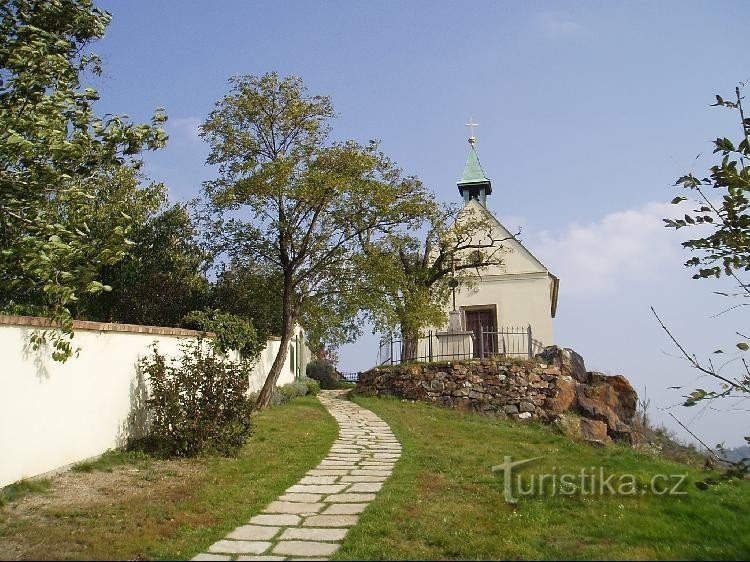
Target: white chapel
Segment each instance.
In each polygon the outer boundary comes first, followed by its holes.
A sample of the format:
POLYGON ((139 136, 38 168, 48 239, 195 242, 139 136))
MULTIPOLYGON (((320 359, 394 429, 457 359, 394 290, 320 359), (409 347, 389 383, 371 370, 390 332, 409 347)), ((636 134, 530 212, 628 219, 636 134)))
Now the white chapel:
MULTIPOLYGON (((559 285, 559 280, 504 226, 491 214, 486 205, 487 198, 492 195, 492 184, 483 171, 476 149, 476 138, 472 135, 469 139, 469 152, 461 179, 456 183, 466 211, 485 214, 490 224, 493 240, 502 240, 502 265, 482 268, 469 286, 460 283, 455 288, 455 310, 450 302, 451 331, 461 330, 471 342, 473 357, 484 357, 497 353, 522 356, 531 355, 554 342, 552 321, 556 313, 559 285)), ((437 335, 446 345, 450 339, 455 343, 456 337, 448 337, 437 335)))

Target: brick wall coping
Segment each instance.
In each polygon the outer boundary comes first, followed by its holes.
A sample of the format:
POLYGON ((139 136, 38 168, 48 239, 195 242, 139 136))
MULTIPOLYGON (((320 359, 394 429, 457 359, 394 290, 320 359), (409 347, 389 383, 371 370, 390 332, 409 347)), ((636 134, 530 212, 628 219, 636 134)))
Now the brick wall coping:
MULTIPOLYGON (((73 320, 73 327, 74 331, 80 330, 84 331, 117 332, 173 336, 188 336, 195 337, 203 335, 204 333, 199 331, 181 328, 114 323, 106 323, 90 321, 85 321, 73 320)), ((0 325, 22 326, 26 326, 38 328, 53 328, 57 325, 48 318, 40 317, 12 315, 4 315, 0 314, 0 325)), ((211 332, 204 335, 213 336, 211 332)))

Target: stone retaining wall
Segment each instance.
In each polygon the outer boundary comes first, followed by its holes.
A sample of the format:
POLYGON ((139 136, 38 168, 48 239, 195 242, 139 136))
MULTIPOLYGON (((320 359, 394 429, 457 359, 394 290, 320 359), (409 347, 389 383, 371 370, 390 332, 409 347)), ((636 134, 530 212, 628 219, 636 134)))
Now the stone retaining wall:
POLYGON ((430 402, 458 409, 507 416, 518 420, 537 419, 547 422, 559 421, 562 413, 573 412, 584 418, 576 429, 586 439, 604 441, 612 439, 631 441, 630 423, 635 413, 637 397, 629 382, 623 376, 610 376, 585 371, 582 358, 571 350, 551 347, 532 360, 491 359, 379 367, 362 374, 357 387, 358 392, 371 395, 390 395, 406 399, 430 402))
POLYGON ((408 399, 434 402, 459 409, 493 413, 503 413, 519 419, 541 418, 546 420, 547 414, 544 405, 558 395, 557 382, 560 377, 559 368, 531 362, 517 363, 489 360, 444 363, 422 364, 377 368, 361 375, 357 390, 363 393, 381 395, 392 395, 408 399))

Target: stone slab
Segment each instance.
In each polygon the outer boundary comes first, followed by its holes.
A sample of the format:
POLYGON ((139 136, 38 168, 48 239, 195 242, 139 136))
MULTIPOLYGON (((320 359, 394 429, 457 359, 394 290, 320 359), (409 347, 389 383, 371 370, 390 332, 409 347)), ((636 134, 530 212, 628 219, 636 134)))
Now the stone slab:
POLYGON ((370 502, 375 499, 375 494, 369 493, 344 493, 340 494, 333 494, 326 497, 324 501, 331 503, 357 503, 370 502))
POLYGON ((287 528, 280 537, 280 540, 301 540, 325 542, 335 542, 343 540, 348 530, 347 528, 327 528, 302 527, 298 528, 287 528))
POLYGON ((289 514, 261 514, 255 516, 250 519, 250 524, 276 526, 296 526, 300 523, 301 519, 299 515, 289 514))
POLYGON ((322 497, 322 494, 298 493, 287 493, 279 497, 279 500, 287 502, 315 503, 320 501, 322 497))
POLYGON ((389 477, 385 476, 376 476, 346 475, 341 477, 341 482, 345 483, 360 482, 384 482, 389 477))
POLYGON ((245 540, 250 541, 267 540, 272 538, 279 532, 280 527, 253 525, 244 525, 229 533, 226 538, 236 540, 245 540))
POLYGON ((324 505, 321 503, 303 503, 295 502, 273 501, 264 511, 268 513, 297 514, 302 514, 317 513, 324 505))
POLYGON ((393 472, 390 470, 381 470, 361 469, 351 470, 350 474, 354 476, 389 476, 393 472))
POLYGON ((384 483, 354 483, 351 487, 347 489, 347 493, 374 493, 380 491, 384 483))
POLYGON ((328 543, 308 541, 301 541, 291 540, 289 541, 282 541, 277 544, 273 550, 275 554, 289 555, 294 556, 328 556, 332 554, 339 548, 339 544, 335 543, 328 543))
POLYGON ((335 469, 312 469, 307 472, 307 475, 312 476, 338 476, 347 474, 350 472, 347 470, 339 469, 333 470, 335 469))
POLYGON ((237 557, 238 562, 239 561, 247 562, 252 561, 281 561, 287 559, 282 556, 258 555, 241 555, 237 557))
POLYGON ((203 561, 207 562, 214 561, 228 561, 233 558, 229 555, 225 555, 205 553, 201 553, 190 559, 193 561, 203 561))
POLYGON ((337 493, 343 490, 347 486, 344 484, 316 485, 310 485, 296 484, 287 489, 287 493, 302 494, 326 494, 337 493))
POLYGON ((332 504, 321 513, 321 515, 346 515, 359 514, 363 512, 369 504, 367 503, 338 503, 336 504, 332 504))
POLYGON ((303 523, 303 526, 308 527, 349 527, 356 524, 358 517, 355 515, 315 515, 313 516, 307 517, 303 523))
POLYGON ((338 480, 338 476, 304 476, 299 482, 299 484, 334 484, 338 480))
POLYGON ((209 552, 232 554, 259 554, 265 552, 271 545, 271 543, 266 541, 251 541, 229 540, 223 539, 216 542, 209 547, 209 552))

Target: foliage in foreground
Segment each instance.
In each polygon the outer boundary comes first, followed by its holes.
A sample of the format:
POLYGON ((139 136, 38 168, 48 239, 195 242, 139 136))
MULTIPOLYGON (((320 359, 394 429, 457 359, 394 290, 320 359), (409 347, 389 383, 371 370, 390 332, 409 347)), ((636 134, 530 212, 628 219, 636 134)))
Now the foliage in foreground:
POLYGON ((206 452, 232 456, 246 442, 252 431, 251 415, 252 405, 246 395, 249 386, 250 364, 244 361, 235 363, 203 341, 185 343, 179 358, 167 358, 154 348, 152 354, 141 360, 140 366, 150 386, 150 396, 147 402, 149 422, 149 439, 154 447, 169 455, 180 456, 192 456, 206 452))
MULTIPOLYGON (((736 87, 734 101, 726 100, 717 94, 715 105, 735 112, 742 134, 735 142, 726 137, 715 139, 713 153, 721 155, 721 161, 710 167, 708 176, 701 178, 691 173, 678 178, 676 185, 682 187, 692 198, 693 209, 684 214, 684 218, 664 219, 667 228, 698 230, 698 237, 683 242, 682 246, 692 252, 694 256, 685 262, 686 267, 697 268, 694 279, 729 277, 737 284, 734 293, 718 293, 725 296, 740 299, 739 304, 732 305, 729 310, 748 306, 744 299, 750 298, 750 284, 745 278, 750 265, 750 117, 745 117, 741 87, 736 87)), ((724 398, 747 399, 750 395, 750 366, 744 358, 715 362, 710 359, 700 359, 683 347, 654 311, 661 326, 694 370, 709 377, 715 388, 695 388, 685 398, 684 406, 694 406, 701 402, 724 398)), ((743 339, 733 347, 736 355, 750 350, 750 338, 744 330, 735 333, 743 339)), ((750 473, 750 459, 742 459, 733 463, 734 470, 750 473)), ((672 199, 672 204, 679 205, 689 197, 679 196, 672 199)), ((720 444, 715 459, 723 462, 723 448, 720 444)), ((718 348, 713 354, 722 355, 726 352, 718 348)), ((750 435, 746 439, 750 444, 750 435)))
POLYGON ((54 345, 53 359, 64 361, 73 354, 71 308, 83 294, 107 290, 98 275, 102 266, 116 264, 127 254, 129 226, 133 223, 125 208, 104 238, 96 239, 85 220, 93 214, 93 184, 119 167, 138 167, 137 156, 142 150, 163 147, 168 136, 161 126, 167 117, 157 110, 150 124, 136 124, 119 115, 96 116, 94 107, 98 92, 81 84, 82 78, 101 74, 101 60, 87 49, 90 43, 103 37, 111 15, 93 6, 91 0, 59 0, 52 2, 9 0, 1 4, 0 17, 0 196, 0 309, 15 310, 20 306, 33 306, 59 324, 61 331, 39 332, 31 342, 36 346, 48 340, 54 345))

